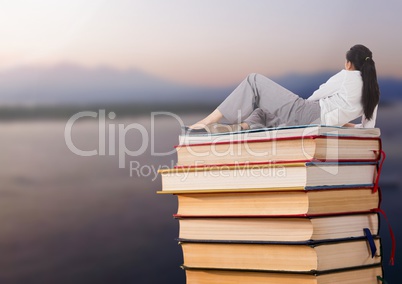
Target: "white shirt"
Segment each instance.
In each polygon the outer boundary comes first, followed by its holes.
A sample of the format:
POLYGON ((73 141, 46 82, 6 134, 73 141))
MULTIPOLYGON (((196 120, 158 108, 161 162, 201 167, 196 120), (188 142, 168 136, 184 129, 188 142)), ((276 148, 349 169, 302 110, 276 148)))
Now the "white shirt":
POLYGON ((375 126, 378 104, 375 108, 371 119, 367 120, 364 114, 361 102, 363 82, 360 71, 356 70, 350 71, 344 69, 330 78, 327 82, 321 85, 307 100, 318 100, 321 108, 321 124, 330 125, 341 126, 359 117, 362 117, 361 124, 358 124, 354 127, 374 128, 375 126))

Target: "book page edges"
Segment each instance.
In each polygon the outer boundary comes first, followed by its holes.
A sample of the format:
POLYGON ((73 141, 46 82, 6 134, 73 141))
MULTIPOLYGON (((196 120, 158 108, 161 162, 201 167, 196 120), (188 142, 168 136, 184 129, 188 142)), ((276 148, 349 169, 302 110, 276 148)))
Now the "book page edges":
MULTIPOLYGON (((196 215, 176 214, 172 214, 173 218, 178 219, 201 219, 205 218, 222 219, 232 219, 230 218, 239 219, 246 219, 250 218, 265 219, 276 218, 280 219, 285 218, 297 218, 306 219, 323 218, 343 216, 360 215, 377 214, 378 216, 377 208, 372 208, 374 209, 363 211, 352 211, 332 213, 327 213, 311 214, 307 213, 303 214, 294 214, 268 215, 217 215, 196 215)), ((378 234, 372 234, 377 236, 378 234)), ((380 218, 379 223, 380 225, 380 218)))
POLYGON ((245 270, 239 269, 227 269, 215 268, 211 268, 205 267, 207 268, 199 267, 193 267, 187 266, 183 264, 181 267, 184 270, 201 270, 224 271, 231 271, 246 272, 269 273, 289 274, 300 275, 313 275, 315 276, 346 271, 351 271, 363 269, 378 268, 382 271, 383 268, 380 262, 375 264, 365 265, 355 267, 330 270, 322 271, 313 270, 309 271, 298 272, 294 271, 276 270, 257 270, 249 269, 245 270))
POLYGON ((211 141, 202 143, 182 144, 178 144, 173 147, 176 148, 189 148, 201 146, 215 145, 238 144, 256 143, 273 142, 281 141, 296 140, 301 140, 330 139, 354 140, 376 140, 381 141, 381 137, 375 137, 353 136, 339 136, 317 135, 307 135, 305 136, 298 136, 280 137, 274 138, 252 139, 240 139, 220 141, 211 141))
POLYGON ((158 194, 164 194, 169 193, 167 194, 194 193, 221 193, 242 192, 254 192, 285 191, 305 191, 305 187, 283 187, 279 188, 260 188, 238 189, 223 189, 219 190, 215 189, 210 190, 204 189, 206 190, 167 190, 157 191, 158 194))
POLYGON ((158 170, 158 174, 172 174, 186 172, 206 171, 223 170, 253 169, 264 168, 272 168, 295 167, 305 167, 317 165, 323 166, 340 165, 338 166, 349 165, 374 165, 378 163, 377 161, 369 160, 371 161, 354 160, 352 161, 333 161, 323 162, 319 161, 287 162, 251 163, 233 164, 215 164, 203 166, 183 166, 166 169, 162 169, 158 170))
POLYGON ((374 184, 357 184, 355 185, 349 185, 341 186, 343 185, 306 187, 302 186, 298 187, 288 187, 266 188, 251 188, 243 189, 245 188, 237 189, 224 189, 218 190, 220 189, 188 190, 167 190, 157 191, 158 194, 181 194, 214 193, 230 193, 237 192, 241 193, 254 192, 277 192, 288 191, 307 192, 314 191, 337 190, 345 190, 349 189, 353 190, 360 189, 372 189, 374 184))
POLYGON ((296 163, 274 163, 242 164, 238 165, 234 164, 223 164, 211 165, 199 167, 185 166, 166 169, 162 169, 158 170, 158 174, 166 174, 188 172, 202 171, 225 170, 248 169, 265 168, 272 167, 270 168, 281 167, 305 167, 307 162, 298 162, 296 163))

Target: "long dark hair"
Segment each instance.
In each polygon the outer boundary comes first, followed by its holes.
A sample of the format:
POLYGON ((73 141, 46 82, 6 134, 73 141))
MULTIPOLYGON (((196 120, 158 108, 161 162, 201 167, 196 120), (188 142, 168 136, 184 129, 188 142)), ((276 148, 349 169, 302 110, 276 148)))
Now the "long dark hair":
POLYGON ((372 53, 366 46, 359 44, 352 47, 346 54, 346 60, 352 63, 355 69, 360 71, 362 78, 363 82, 362 95, 362 102, 363 110, 365 117, 369 120, 372 118, 373 112, 379 101, 380 93, 378 84, 376 71, 375 64, 372 57, 372 53))

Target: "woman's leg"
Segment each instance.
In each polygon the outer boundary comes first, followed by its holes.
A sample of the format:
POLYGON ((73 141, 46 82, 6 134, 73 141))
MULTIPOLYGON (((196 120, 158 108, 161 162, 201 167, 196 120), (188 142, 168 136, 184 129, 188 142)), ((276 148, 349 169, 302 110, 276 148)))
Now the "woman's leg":
POLYGON ((289 120, 294 112, 298 109, 294 107, 298 105, 298 102, 305 101, 302 98, 268 78, 258 74, 255 74, 256 78, 257 88, 259 96, 259 106, 266 114, 266 126, 270 127, 274 127, 286 125, 290 122, 289 120))
POLYGON ((275 116, 270 113, 265 112, 261 109, 260 108, 256 108, 251 114, 250 116, 246 118, 242 124, 247 124, 246 128, 243 127, 243 129, 254 129, 269 127, 275 127, 279 125, 279 121, 278 117, 275 116))
POLYGON ((292 111, 295 101, 304 100, 292 92, 266 77, 259 74, 250 74, 228 97, 225 101, 220 104, 217 108, 229 123, 238 123, 243 122, 246 118, 250 116, 254 109, 259 108, 264 112, 270 115, 270 119, 277 117, 280 121, 275 121, 272 126, 282 125, 286 123, 286 119, 292 111))
POLYGON ((291 126, 315 123, 320 123, 320 109, 318 101, 308 101, 302 98, 285 88, 266 77, 259 74, 250 74, 239 86, 218 108, 226 119, 231 123, 249 122, 252 129, 264 123, 266 127, 291 126), (257 108, 262 110, 253 112, 257 108), (261 122, 265 119, 265 122, 261 122))
POLYGON ((272 127, 288 125, 298 125, 299 116, 295 117, 295 113, 299 112, 302 113, 306 101, 290 91, 271 80, 259 74, 250 74, 217 108, 214 112, 190 128, 200 128, 212 123, 218 122, 224 117, 229 124, 244 122, 252 113, 256 108, 260 108, 265 114, 269 114, 266 118, 266 126, 272 127))
POLYGON ((250 74, 247 78, 242 81, 239 85, 212 113, 202 120, 189 127, 196 129, 205 127, 206 125, 218 122, 224 117, 225 121, 231 124, 240 123, 251 114, 254 109, 258 106, 258 96, 256 88, 256 82, 254 82, 256 74, 250 74))
POLYGON ((253 111, 258 108, 260 99, 259 95, 259 91, 257 79, 257 74, 251 74, 246 77, 232 93, 216 108, 220 111, 227 122, 232 124, 235 123, 239 123, 243 122, 246 118, 250 116, 253 111))

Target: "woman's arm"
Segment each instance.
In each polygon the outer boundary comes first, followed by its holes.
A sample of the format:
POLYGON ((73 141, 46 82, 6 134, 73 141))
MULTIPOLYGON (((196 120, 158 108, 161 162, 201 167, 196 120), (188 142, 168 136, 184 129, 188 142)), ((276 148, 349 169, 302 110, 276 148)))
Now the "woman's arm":
POLYGON ((322 99, 327 97, 339 91, 343 84, 347 73, 342 70, 330 78, 329 78, 327 82, 321 85, 320 86, 311 96, 306 99, 314 101, 322 99))

